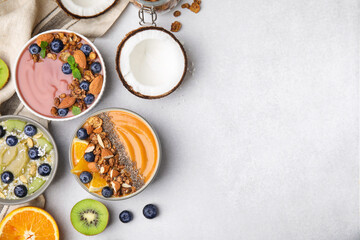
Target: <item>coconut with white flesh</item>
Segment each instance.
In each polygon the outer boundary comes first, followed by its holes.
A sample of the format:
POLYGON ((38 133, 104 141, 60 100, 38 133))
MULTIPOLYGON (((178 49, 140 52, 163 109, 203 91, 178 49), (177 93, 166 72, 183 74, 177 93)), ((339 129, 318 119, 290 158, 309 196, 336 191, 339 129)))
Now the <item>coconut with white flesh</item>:
POLYGON ((118 0, 56 0, 56 1, 61 8, 69 15, 75 18, 90 18, 98 16, 104 13, 110 9, 117 1, 118 0))
POLYGON ((116 58, 116 67, 120 78, 126 88, 131 92, 137 96, 148 99, 164 97, 173 92, 181 83, 186 73, 187 65, 187 57, 184 48, 175 36, 165 29, 157 27, 142 27, 128 34, 119 45, 116 58))

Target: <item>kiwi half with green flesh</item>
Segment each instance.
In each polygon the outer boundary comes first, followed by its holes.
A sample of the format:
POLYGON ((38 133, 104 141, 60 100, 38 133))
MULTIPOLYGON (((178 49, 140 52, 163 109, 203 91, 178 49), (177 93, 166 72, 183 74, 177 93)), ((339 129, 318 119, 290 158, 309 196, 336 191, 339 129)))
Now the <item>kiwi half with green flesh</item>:
POLYGON ((100 202, 96 200, 90 199, 85 199, 75 204, 71 211, 70 218, 71 218, 71 222, 74 228, 79 232, 85 235, 95 235, 100 233, 104 231, 107 226, 109 218, 109 213, 105 205, 100 202))

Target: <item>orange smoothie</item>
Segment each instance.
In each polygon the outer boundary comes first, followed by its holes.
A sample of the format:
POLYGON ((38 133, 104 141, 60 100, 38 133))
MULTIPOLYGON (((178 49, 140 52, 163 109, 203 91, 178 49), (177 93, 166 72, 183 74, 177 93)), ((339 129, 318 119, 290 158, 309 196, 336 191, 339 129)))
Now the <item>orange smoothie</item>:
POLYGON ((153 177, 157 169, 159 158, 159 144, 154 132, 151 128, 143 119, 132 113, 121 110, 110 110, 91 117, 86 121, 78 131, 86 133, 85 136, 81 135, 77 135, 73 140, 72 147, 72 160, 73 168, 71 172, 79 177, 81 183, 91 192, 108 197, 103 194, 104 189, 112 192, 111 197, 121 197, 132 194, 146 185, 153 177), (87 176, 92 179, 88 182, 82 180, 82 174, 87 176))
POLYGON ((157 143, 155 137, 153 133, 145 122, 134 114, 128 112, 116 111, 109 112, 109 116, 111 120, 114 124, 116 132, 124 145, 127 152, 131 160, 135 162, 140 174, 145 178, 145 182, 152 176, 154 172, 156 167, 156 163, 158 156, 158 149, 157 143))

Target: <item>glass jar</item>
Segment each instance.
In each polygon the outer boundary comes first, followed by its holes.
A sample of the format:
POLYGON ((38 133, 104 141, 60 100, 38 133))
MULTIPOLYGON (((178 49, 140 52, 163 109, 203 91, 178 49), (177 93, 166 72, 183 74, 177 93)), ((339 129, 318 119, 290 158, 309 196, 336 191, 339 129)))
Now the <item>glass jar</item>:
POLYGON ((135 5, 140 8, 154 9, 157 12, 155 13, 160 13, 169 11, 177 5, 180 1, 181 0, 131 0, 131 2, 135 5))

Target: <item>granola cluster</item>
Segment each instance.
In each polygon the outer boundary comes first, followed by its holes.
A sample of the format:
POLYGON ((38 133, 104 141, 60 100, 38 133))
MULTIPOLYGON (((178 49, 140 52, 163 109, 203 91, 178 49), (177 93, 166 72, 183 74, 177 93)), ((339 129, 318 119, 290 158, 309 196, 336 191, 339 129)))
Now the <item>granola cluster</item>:
POLYGON ((108 184, 113 190, 115 198, 129 194, 130 194, 136 191, 136 187, 134 186, 133 181, 131 177, 131 173, 126 170, 124 165, 120 164, 120 156, 116 148, 112 143, 108 136, 108 133, 103 130, 103 120, 97 116, 93 116, 88 119, 82 128, 85 128, 89 136, 89 144, 84 153, 91 152, 95 155, 95 161, 88 164, 89 169, 93 172, 99 172, 101 176, 105 179, 108 184))
MULTIPOLYGON (((186 9, 188 9, 193 12, 197 14, 200 10, 201 0, 194 0, 193 3, 185 3, 181 5, 181 8, 186 9)), ((182 24, 178 21, 176 21, 171 24, 171 31, 173 32, 177 32, 181 30, 182 24)), ((175 16, 173 17, 178 17, 182 14, 181 13, 178 9, 177 11, 174 11, 173 15, 175 16)))

